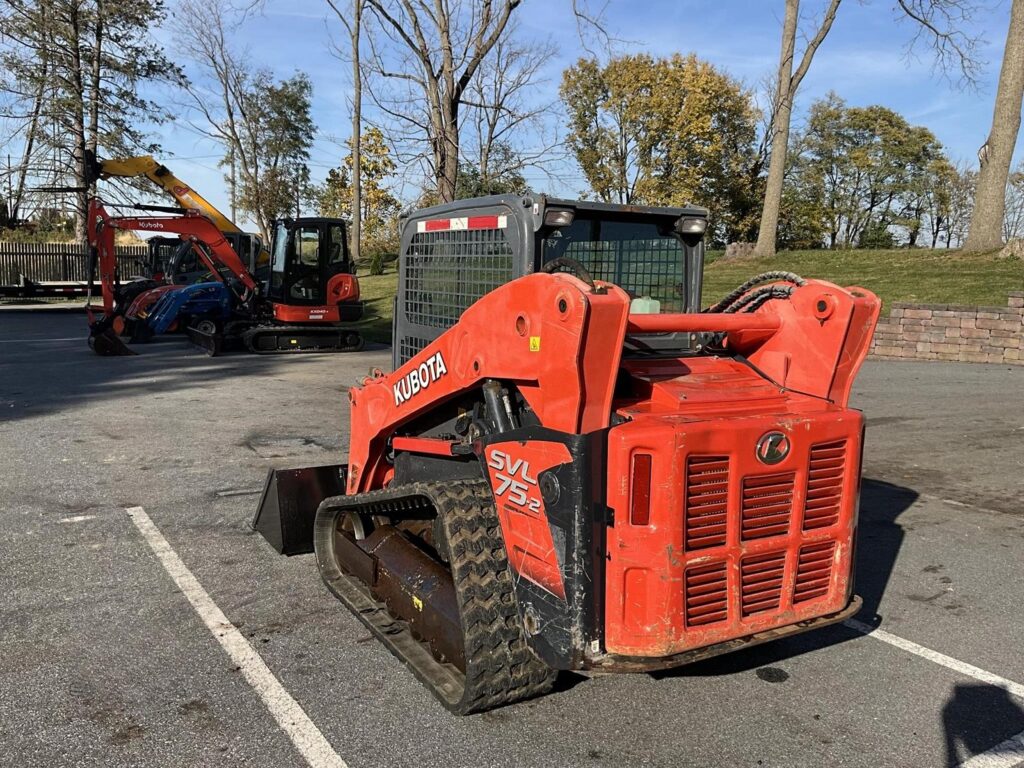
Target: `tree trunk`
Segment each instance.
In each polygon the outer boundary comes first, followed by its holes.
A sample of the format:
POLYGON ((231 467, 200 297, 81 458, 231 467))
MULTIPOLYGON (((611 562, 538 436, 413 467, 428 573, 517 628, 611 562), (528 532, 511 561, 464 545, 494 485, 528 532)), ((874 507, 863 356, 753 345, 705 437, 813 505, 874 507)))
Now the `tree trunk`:
POLYGON ((353 63, 353 105, 351 151, 352 157, 352 201, 351 206, 352 216, 351 251, 353 263, 358 262, 361 256, 362 185, 361 172, 361 122, 362 84, 360 64, 360 41, 362 22, 363 0, 353 0, 353 19, 350 31, 353 63))
POLYGON ((102 97, 102 83, 101 79, 104 32, 104 8, 102 0, 96 0, 96 15, 91 66, 89 92, 89 117, 87 137, 87 146, 94 153, 98 152, 99 117, 102 97))
POLYGON ((830 0, 815 35, 809 39, 797 67, 794 72, 795 42, 799 24, 799 0, 786 0, 786 12, 784 18, 777 86, 774 103, 775 113, 772 123, 772 143, 765 197, 757 242, 754 251, 756 258, 774 256, 788 150, 788 142, 794 98, 817 50, 831 29, 842 0, 830 0))
POLYGON ((767 258, 775 255, 776 242, 787 156, 793 99, 792 86, 792 75, 796 33, 799 17, 799 0, 787 0, 782 35, 781 49, 777 80, 774 116, 772 123, 772 144, 763 206, 754 257, 767 258))
POLYGON ((994 251, 1002 246, 1002 227, 1005 210, 1006 189, 1013 152, 1020 127, 1022 102, 1024 95, 1024 0, 1013 0, 1007 38, 996 97, 991 132, 979 152, 980 168, 975 190, 974 206, 967 238, 962 249, 967 252, 994 251))
POLYGON ((39 129, 39 124, 47 75, 48 63, 44 58, 41 64, 42 71, 37 91, 34 100, 29 124, 27 131, 21 165, 19 169, 17 182, 12 197, 12 204, 11 209, 8 213, 12 223, 16 225, 19 219, 29 165, 31 161, 37 133, 39 129))
POLYGON ((81 23, 77 5, 71 3, 70 14, 70 39, 69 52, 71 61, 69 104, 74 165, 75 207, 75 240, 82 245, 87 245, 87 221, 88 193, 85 186, 86 176, 85 151, 86 147, 85 95, 83 64, 81 46, 81 23))
POLYGON ((441 152, 441 165, 438 176, 438 192, 442 202, 451 202, 455 200, 458 175, 459 154, 458 101, 455 101, 449 105, 448 118, 444 123, 444 131, 440 139, 442 143, 441 152))

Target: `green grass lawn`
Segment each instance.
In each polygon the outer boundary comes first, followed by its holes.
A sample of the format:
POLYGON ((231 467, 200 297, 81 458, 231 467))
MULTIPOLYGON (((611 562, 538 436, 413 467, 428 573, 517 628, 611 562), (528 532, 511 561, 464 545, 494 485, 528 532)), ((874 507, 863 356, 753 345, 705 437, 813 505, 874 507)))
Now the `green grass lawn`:
POLYGON ((711 254, 705 271, 704 286, 705 304, 710 303, 758 272, 787 269, 809 278, 825 279, 843 286, 858 285, 874 292, 882 298, 884 307, 896 302, 1006 306, 1008 291, 1024 289, 1024 262, 987 256, 962 257, 953 250, 895 250, 783 251, 771 260, 724 263, 717 260, 718 254, 711 254))
MULTIPOLYGON (((1006 306, 1008 291, 1024 289, 1024 262, 1016 260, 998 260, 991 256, 962 257, 954 250, 900 250, 798 251, 781 252, 774 259, 726 263, 719 261, 721 253, 710 253, 705 271, 703 292, 705 305, 712 303, 749 278, 761 272, 779 270, 793 271, 805 277, 829 280, 843 286, 858 285, 878 293, 887 308, 893 302, 1006 306)), ((376 317, 367 327, 366 338, 375 341, 390 343, 393 300, 397 287, 395 264, 389 264, 387 273, 377 276, 359 274, 361 294, 376 317)))
POLYGON ((389 265, 383 275, 369 275, 361 268, 357 270, 361 297, 366 309, 366 315, 371 317, 363 332, 366 339, 390 344, 393 312, 393 302, 397 289, 398 276, 396 262, 389 265))

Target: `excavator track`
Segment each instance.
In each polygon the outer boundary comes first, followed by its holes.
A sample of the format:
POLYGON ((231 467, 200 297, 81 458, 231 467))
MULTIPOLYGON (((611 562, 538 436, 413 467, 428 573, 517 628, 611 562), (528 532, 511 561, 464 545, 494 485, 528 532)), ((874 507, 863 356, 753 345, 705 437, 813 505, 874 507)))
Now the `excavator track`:
POLYGON ((293 326, 263 325, 248 329, 242 335, 242 341, 248 351, 257 354, 273 354, 307 352, 348 352, 361 350, 365 342, 359 332, 349 328, 342 328, 330 326, 293 326))
POLYGON ((480 712, 545 693, 552 687, 557 673, 531 653, 519 614, 499 523, 488 483, 482 480, 465 480, 440 483, 417 483, 351 496, 330 497, 321 504, 316 519, 314 541, 318 564, 325 583, 396 657, 403 661, 449 710, 459 715, 480 712), (368 586, 341 566, 336 548, 336 530, 348 512, 368 516, 390 516, 428 507, 435 509, 441 522, 461 627, 465 669, 437 658, 426 639, 418 639, 406 621, 391 614, 386 604, 374 598, 368 586))

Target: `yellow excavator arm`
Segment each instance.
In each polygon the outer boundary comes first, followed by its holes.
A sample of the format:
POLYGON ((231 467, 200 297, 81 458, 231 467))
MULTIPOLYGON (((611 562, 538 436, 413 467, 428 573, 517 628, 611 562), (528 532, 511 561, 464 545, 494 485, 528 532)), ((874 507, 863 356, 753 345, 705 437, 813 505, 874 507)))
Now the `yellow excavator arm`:
POLYGON ((100 160, 93 156, 86 159, 90 168, 89 177, 103 179, 114 177, 130 178, 145 176, 173 197, 183 209, 201 212, 211 219, 214 224, 222 233, 242 233, 242 229, 207 200, 188 185, 178 178, 165 166, 150 156, 141 156, 115 160, 100 160))

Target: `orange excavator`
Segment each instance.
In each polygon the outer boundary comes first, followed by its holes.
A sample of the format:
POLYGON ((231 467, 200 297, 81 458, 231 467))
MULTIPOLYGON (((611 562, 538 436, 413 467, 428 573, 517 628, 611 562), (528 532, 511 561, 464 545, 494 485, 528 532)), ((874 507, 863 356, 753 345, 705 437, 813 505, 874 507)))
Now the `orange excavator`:
POLYGON ((312 218, 281 220, 276 225, 270 279, 260 283, 215 224, 205 214, 156 206, 129 206, 137 210, 179 215, 110 216, 102 200, 92 199, 89 206, 89 237, 91 261, 89 291, 90 346, 100 355, 133 354, 116 335, 123 330, 123 315, 137 296, 120 284, 113 243, 118 229, 179 234, 215 279, 170 291, 159 298, 146 320, 153 334, 167 332, 175 323, 186 322, 191 339, 212 354, 237 345, 257 353, 358 350, 363 344, 357 323, 363 315, 358 286, 348 255, 344 221, 336 219, 312 218), (98 273, 103 315, 95 316, 91 308, 91 297, 98 273))

